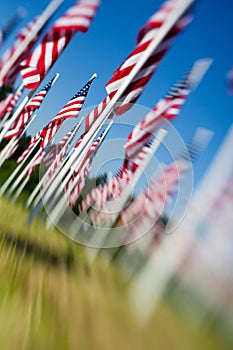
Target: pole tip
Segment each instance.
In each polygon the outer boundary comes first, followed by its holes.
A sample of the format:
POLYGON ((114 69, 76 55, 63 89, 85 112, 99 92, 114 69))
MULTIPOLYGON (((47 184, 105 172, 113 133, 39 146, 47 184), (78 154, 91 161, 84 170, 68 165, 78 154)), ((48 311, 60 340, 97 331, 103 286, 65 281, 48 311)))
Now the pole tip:
POLYGON ((94 73, 90 79, 91 80, 95 79, 96 77, 97 79, 97 73, 94 73))

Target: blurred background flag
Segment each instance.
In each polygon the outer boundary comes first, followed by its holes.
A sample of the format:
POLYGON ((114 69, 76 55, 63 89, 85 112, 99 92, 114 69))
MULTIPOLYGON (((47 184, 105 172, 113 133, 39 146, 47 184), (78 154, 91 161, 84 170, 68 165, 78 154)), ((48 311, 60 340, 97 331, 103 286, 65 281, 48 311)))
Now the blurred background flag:
POLYGON ((11 47, 5 52, 0 60, 0 86, 13 86, 19 72, 19 66, 21 62, 30 52, 33 47, 36 43, 43 29, 57 8, 63 0, 53 0, 41 15, 37 17, 29 23, 26 27, 21 30, 17 36, 15 41, 11 47))
POLYGON ((100 2, 99 0, 81 0, 72 7, 61 17, 56 21, 52 27, 48 30, 39 46, 37 46, 33 53, 26 58, 21 64, 21 73, 24 84, 25 87, 29 89, 37 87, 46 75, 52 66, 68 44, 77 31, 87 32, 99 6, 100 2))

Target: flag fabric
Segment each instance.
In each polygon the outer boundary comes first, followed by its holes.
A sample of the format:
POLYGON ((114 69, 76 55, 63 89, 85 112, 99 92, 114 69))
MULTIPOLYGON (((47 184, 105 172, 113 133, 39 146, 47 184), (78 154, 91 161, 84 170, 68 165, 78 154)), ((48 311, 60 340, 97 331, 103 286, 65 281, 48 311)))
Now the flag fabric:
POLYGON ((45 35, 40 44, 36 48, 21 64, 21 73, 24 85, 28 89, 37 87, 46 75, 52 66, 68 44, 69 42, 77 31, 86 32, 88 29, 95 15, 100 3, 100 0, 81 0, 69 9, 63 16, 58 19, 45 35))
MULTIPOLYGON (((135 49, 126 59, 123 63, 114 73, 113 77, 107 82, 105 86, 111 100, 118 90, 127 78, 130 73, 142 57, 152 41, 157 36, 172 13, 179 6, 179 2, 175 0, 169 0, 153 15, 140 31, 138 35, 137 45, 135 49)), ((187 26, 191 19, 191 15, 186 13, 179 19, 177 21, 159 45, 144 64, 128 86, 121 97, 118 101, 119 105, 114 109, 116 115, 120 115, 126 111, 137 101, 146 85, 154 73, 162 59, 172 44, 176 36, 187 26)))
POLYGON ((82 107, 91 85, 96 76, 97 75, 93 75, 93 76, 71 99, 61 110, 55 117, 55 118, 48 123, 46 127, 42 130, 40 135, 42 139, 40 146, 41 148, 45 148, 48 144, 51 139, 62 125, 63 121, 69 118, 77 118, 82 107))
MULTIPOLYGON (((85 122, 85 132, 86 132, 90 129, 94 122, 98 119, 99 115, 103 112, 105 108, 110 101, 110 99, 108 95, 99 105, 94 108, 90 114, 86 117, 85 122)), ((110 118, 114 115, 112 113, 109 118, 110 118)))
POLYGON ((16 119, 13 125, 10 130, 6 133, 5 138, 7 139, 20 135, 20 134, 31 117, 34 112, 38 109, 39 109, 47 94, 53 84, 55 78, 51 79, 49 83, 45 85, 43 89, 39 90, 41 91, 35 95, 26 105, 23 109, 21 113, 16 119))
POLYGON ((124 189, 126 184, 130 181, 130 174, 126 168, 120 170, 117 174, 109 179, 105 184, 101 184, 91 190, 79 205, 79 212, 83 212, 88 210, 94 205, 96 209, 101 210, 104 206, 111 198, 115 200, 119 197, 124 189))
POLYGON ((126 152, 126 157, 131 157, 140 150, 140 148, 152 138, 155 131, 163 119, 174 119, 179 113, 188 96, 191 91, 192 87, 192 81, 193 71, 191 75, 189 74, 176 84, 164 98, 159 100, 155 107, 136 125, 132 131, 128 136, 127 141, 124 147, 126 152))
MULTIPOLYGON (((145 191, 138 195, 127 208, 121 212, 121 219, 124 224, 126 224, 138 217, 139 219, 134 222, 135 230, 139 230, 136 226, 140 223, 145 226, 145 220, 151 224, 158 220, 159 217, 164 214, 173 196, 178 189, 188 171, 191 169, 191 165, 197 158, 204 149, 212 136, 212 133, 206 129, 199 128, 195 134, 192 140, 187 147, 172 163, 166 166, 162 165, 160 171, 156 172, 145 191)), ((131 232, 135 232, 133 228, 131 232)))
POLYGON ((19 49, 22 44, 31 36, 31 33, 35 33, 27 46, 27 49, 19 55, 17 59, 14 61, 5 74, 0 80, 0 86, 13 86, 19 72, 19 68, 20 63, 30 52, 32 48, 37 41, 39 37, 40 33, 42 29, 38 32, 39 31, 35 29, 38 27, 38 23, 40 19, 39 16, 32 21, 24 28, 18 34, 15 41, 11 47, 5 52, 0 60, 0 72, 7 63, 16 53, 19 49))
POLYGON ((21 96, 21 92, 17 92, 15 93, 10 93, 2 102, 1 100, 0 107, 0 119, 2 119, 5 115, 7 113, 12 113, 14 108, 21 96))
MULTIPOLYGON (((139 221, 141 225, 145 225, 146 220, 150 225, 150 226, 156 222, 160 216, 164 214, 166 210, 171 199, 183 178, 186 173, 190 168, 190 164, 187 160, 181 157, 176 160, 164 168, 163 166, 160 171, 155 174, 149 184, 147 188, 132 201, 120 214, 121 221, 124 225, 128 224, 133 221, 133 225, 138 225, 139 221)), ((131 226, 130 229, 135 232, 136 227, 131 226)))
POLYGON ((150 143, 147 143, 147 145, 143 146, 139 151, 138 153, 133 156, 135 157, 125 158, 123 164, 123 169, 127 169, 127 170, 132 172, 133 173, 139 168, 143 167, 143 164, 145 160, 151 153, 150 143))

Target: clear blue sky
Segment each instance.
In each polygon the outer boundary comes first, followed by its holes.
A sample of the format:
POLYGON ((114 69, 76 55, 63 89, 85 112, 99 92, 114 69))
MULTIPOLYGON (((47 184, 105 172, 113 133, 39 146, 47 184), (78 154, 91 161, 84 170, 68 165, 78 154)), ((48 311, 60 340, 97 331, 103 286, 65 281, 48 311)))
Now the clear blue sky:
MULTIPOLYGON (((195 16, 193 21, 185 31, 177 39, 143 93, 138 102, 141 105, 151 108, 190 67, 197 58, 208 57, 215 59, 213 64, 202 82, 189 98, 180 115, 173 123, 185 141, 189 140, 197 127, 205 127, 213 130, 215 135, 208 148, 195 165, 195 182, 197 182, 203 174, 232 122, 233 102, 233 95, 227 94, 226 75, 233 65, 233 51, 232 46, 233 28, 232 24, 233 2, 229 0, 198 0, 195 9, 195 16)), ((38 113, 38 117, 31 129, 32 134, 47 123, 67 101, 89 78, 93 72, 97 72, 98 77, 93 85, 85 104, 86 107, 99 103, 106 95, 104 86, 114 71, 134 48, 137 32, 151 15, 159 8, 163 1, 159 0, 136 1, 132 0, 104 0, 87 34, 78 33, 61 56, 50 72, 46 81, 58 71, 61 75, 59 79, 38 113)), ((18 29, 43 10, 49 2, 45 0, 36 1, 26 0, 11 0, 2 2, 0 6, 0 24, 4 24, 18 6, 23 5, 27 10, 27 17, 23 20, 9 40, 2 48, 0 54, 9 45, 18 29)), ((76 1, 74 0, 65 0, 53 19, 58 17, 76 1)))

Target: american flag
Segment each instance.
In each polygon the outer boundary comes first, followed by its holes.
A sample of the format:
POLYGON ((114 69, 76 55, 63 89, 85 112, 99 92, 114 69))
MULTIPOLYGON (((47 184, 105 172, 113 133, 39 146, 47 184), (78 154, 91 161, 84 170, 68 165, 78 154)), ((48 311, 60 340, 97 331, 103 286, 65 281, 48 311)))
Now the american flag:
MULTIPOLYGON (((105 86, 111 100, 118 90, 127 78, 129 74, 142 57, 154 38, 156 38, 171 14, 179 6, 179 2, 175 0, 168 1, 154 14, 140 31, 138 37, 137 45, 135 49, 114 73, 113 77, 109 80, 105 86)), ((120 115, 130 108, 134 104, 141 94, 147 83, 154 73, 162 59, 172 44, 175 38, 187 25, 191 21, 191 16, 186 13, 176 22, 154 52, 151 55, 144 64, 126 89, 121 97, 118 101, 119 105, 115 108, 116 115, 120 115)))
POLYGON ((153 136, 153 134, 163 120, 164 119, 173 119, 180 113, 181 109, 187 98, 190 93, 193 89, 199 82, 208 68, 211 63, 211 60, 205 59, 201 59, 196 61, 190 71, 179 81, 173 86, 168 94, 157 103, 153 110, 146 115, 134 128, 128 136, 127 141, 124 147, 128 158, 133 157, 153 136))
POLYGON ((54 78, 50 80, 50 82, 45 85, 43 89, 39 90, 41 91, 35 95, 26 105, 23 109, 21 113, 16 119, 11 129, 6 133, 5 138, 7 139, 11 138, 20 134, 31 117, 34 112, 38 109, 39 109, 45 97, 53 84, 55 79, 56 79, 56 75, 54 78))
POLYGON ((86 32, 90 25, 100 4, 100 0, 81 0, 72 7, 61 17, 54 24, 45 35, 40 44, 21 64, 21 73, 25 88, 34 88, 38 86, 67 45, 77 31, 86 32))
POLYGON ((13 86, 16 79, 20 69, 20 64, 23 59, 29 54, 32 48, 37 41, 39 37, 40 33, 37 29, 40 18, 38 17, 32 21, 24 28, 19 32, 15 41, 11 47, 5 52, 0 60, 0 72, 12 57, 17 57, 12 63, 7 72, 1 77, 0 82, 0 86, 13 86), (27 44, 27 49, 18 56, 16 54, 22 44, 30 37, 32 32, 36 34, 31 38, 31 39, 28 45, 27 44))
POLYGON ((190 92, 191 87, 188 77, 181 81, 177 83, 166 96, 157 103, 153 110, 148 113, 134 128, 128 136, 127 141, 124 147, 126 152, 127 157, 131 157, 140 150, 140 148, 152 138, 153 134, 163 119, 172 119, 176 117, 180 112, 181 108, 190 92))
POLYGON ((6 113, 7 113, 11 114, 14 108, 21 96, 21 92, 15 92, 17 93, 12 93, 7 96, 2 102, 1 100, 0 107, 0 119, 2 119, 6 113))
POLYGON ((129 158, 126 157, 124 160, 123 167, 123 169, 127 169, 127 170, 132 172, 133 173, 135 172, 137 168, 141 168, 142 167, 145 160, 151 153, 150 143, 146 143, 148 144, 142 147, 141 148, 138 153, 136 153, 132 158, 132 156, 129 158))
POLYGON ((61 110, 55 117, 54 119, 50 121, 46 127, 41 131, 41 135, 40 135, 42 139, 40 146, 41 148, 45 148, 48 144, 51 139, 55 134, 58 130, 62 124, 65 119, 70 118, 77 118, 82 107, 91 85, 96 76, 95 74, 91 78, 72 98, 61 110))
MULTIPOLYGON (((178 189, 186 174, 191 168, 191 162, 194 162, 199 155, 204 149, 212 137, 212 133, 206 129, 198 128, 192 140, 181 154, 170 164, 166 166, 161 166, 160 172, 156 172, 145 191, 138 195, 127 208, 122 211, 121 215, 121 219, 124 224, 127 224, 134 219, 140 216, 140 221, 143 225, 143 220, 152 220, 152 224, 165 212, 173 196, 178 189)), ((139 221, 135 221, 135 225, 137 225, 139 221)))
POLYGON ((91 190, 79 205, 79 211, 81 212, 86 211, 91 208, 94 204, 96 209, 101 210, 104 206, 111 198, 116 200, 121 194, 124 189, 126 184, 130 181, 130 172, 126 168, 120 170, 117 174, 109 179, 105 184, 97 186, 91 190))
MULTIPOLYGON (((107 96, 99 105, 95 107, 91 113, 86 117, 85 122, 85 132, 87 132, 91 127, 95 121, 104 110, 107 105, 110 101, 110 98, 107 96)), ((112 114, 111 114, 110 118, 114 115, 112 114)))

